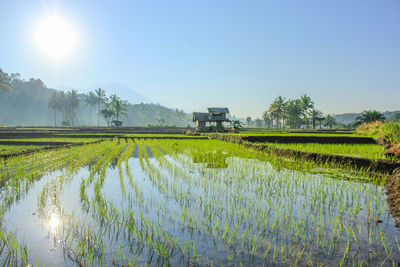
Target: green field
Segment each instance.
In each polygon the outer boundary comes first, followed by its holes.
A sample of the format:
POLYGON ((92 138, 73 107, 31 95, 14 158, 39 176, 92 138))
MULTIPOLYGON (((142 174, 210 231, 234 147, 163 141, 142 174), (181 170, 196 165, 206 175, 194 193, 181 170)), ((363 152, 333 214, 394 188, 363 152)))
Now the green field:
POLYGON ((36 149, 45 147, 47 146, 33 145, 0 145, 0 155, 3 155, 16 153, 28 150, 36 149))
POLYGON ((87 142, 91 142, 100 140, 103 138, 13 138, 11 139, 0 139, 0 141, 4 141, 5 142, 9 141, 24 142, 69 142, 74 143, 87 142))
POLYGON ((26 265, 38 262, 42 265, 95 266, 116 265, 120 266, 147 265, 155 266, 204 265, 260 266, 269 264, 314 266, 329 265, 363 265, 367 260, 370 265, 395 264, 400 261, 399 234, 390 215, 382 186, 368 182, 376 178, 365 172, 310 162, 289 160, 234 144, 215 140, 178 140, 140 139, 134 140, 114 139, 100 143, 38 152, 30 155, 0 160, 1 196, 0 261, 8 265, 26 265))

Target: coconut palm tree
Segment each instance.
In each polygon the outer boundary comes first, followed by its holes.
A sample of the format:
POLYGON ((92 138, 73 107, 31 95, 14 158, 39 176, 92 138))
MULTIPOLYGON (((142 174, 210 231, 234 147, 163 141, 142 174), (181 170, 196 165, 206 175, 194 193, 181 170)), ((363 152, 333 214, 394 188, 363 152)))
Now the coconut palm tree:
POLYGON ((265 126, 269 128, 270 127, 270 123, 271 121, 269 116, 268 111, 264 111, 262 114, 262 118, 265 123, 265 126))
POLYGON ((119 115, 127 115, 127 105, 125 101, 123 101, 120 99, 115 95, 111 97, 113 99, 110 104, 111 109, 114 111, 115 117, 118 122, 119 119, 119 115))
POLYGON ((285 109, 287 118, 286 123, 291 128, 298 128, 301 126, 302 122, 302 105, 301 100, 297 99, 293 100, 289 100, 286 102, 285 109))
POLYGON ((368 123, 378 121, 384 121, 385 119, 385 118, 384 114, 378 111, 374 110, 364 110, 356 119, 356 125, 359 125, 363 123, 368 123))
POLYGON ((76 111, 79 106, 79 101, 78 97, 77 90, 72 89, 66 93, 66 113, 70 123, 71 123, 72 127, 74 124, 74 118, 76 114, 76 111))
POLYGON ((314 109, 311 109, 308 113, 310 119, 312 123, 312 128, 315 129, 315 125, 316 121, 324 119, 323 118, 323 113, 320 111, 313 108, 314 109))
POLYGON ((99 88, 96 91, 95 89, 95 94, 97 102, 98 109, 97 111, 98 117, 98 121, 97 126, 99 126, 100 119, 101 105, 107 101, 107 96, 106 98, 105 91, 103 89, 99 88))
POLYGON ((333 126, 337 124, 336 120, 335 119, 332 115, 329 114, 325 116, 324 121, 324 126, 328 126, 331 130, 333 126))
POLYGON ((268 112, 269 112, 271 117, 276 120, 278 125, 282 126, 281 121, 283 121, 283 120, 285 116, 285 98, 281 97, 283 96, 278 96, 278 97, 274 99, 274 100, 269 107, 268 112))
POLYGON ((47 100, 48 102, 48 108, 52 110, 53 110, 54 126, 57 126, 56 117, 56 111, 59 111, 61 108, 61 100, 60 95, 58 91, 53 91, 47 100))
POLYGON ((91 117, 92 119, 91 113, 92 107, 94 107, 98 102, 98 101, 97 97, 95 93, 91 91, 89 94, 85 95, 85 103, 88 107, 89 105, 89 126, 91 126, 91 117))
POLYGON ((308 116, 309 110, 314 108, 314 103, 311 99, 310 97, 305 94, 303 94, 302 96, 301 94, 300 101, 302 110, 302 114, 301 115, 304 121, 307 125, 309 125, 308 120, 309 119, 308 116))

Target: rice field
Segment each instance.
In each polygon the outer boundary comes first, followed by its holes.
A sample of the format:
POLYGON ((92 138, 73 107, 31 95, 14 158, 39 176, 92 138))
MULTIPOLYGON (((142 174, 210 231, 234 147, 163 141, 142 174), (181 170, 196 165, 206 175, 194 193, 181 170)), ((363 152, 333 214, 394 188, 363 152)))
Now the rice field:
POLYGON ((62 138, 55 137, 51 138, 20 138, 4 139, 0 139, 0 141, 7 142, 7 141, 20 142, 50 142, 48 143, 55 142, 71 142, 75 143, 84 142, 91 142, 96 141, 101 139, 103 138, 73 138, 75 137, 67 138, 62 138))
POLYGON ((208 266, 268 266, 272 265, 329 266, 394 266, 400 261, 399 233, 388 210, 384 189, 380 183, 384 177, 371 177, 361 171, 333 169, 310 162, 295 162, 254 151, 238 145, 214 140, 133 140, 115 139, 96 144, 47 151, 0 161, 1 206, 0 211, 0 261, 6 265, 71 266, 181 266, 193 265, 208 266))
POLYGON ((268 145, 273 147, 285 149, 289 149, 306 152, 315 153, 329 154, 342 155, 356 157, 374 159, 385 159, 384 153, 384 148, 382 145, 374 144, 328 144, 306 143, 277 144, 268 143, 268 145))
POLYGON ((22 152, 28 150, 41 148, 46 146, 36 145, 0 145, 0 155, 10 154, 15 153, 22 152))

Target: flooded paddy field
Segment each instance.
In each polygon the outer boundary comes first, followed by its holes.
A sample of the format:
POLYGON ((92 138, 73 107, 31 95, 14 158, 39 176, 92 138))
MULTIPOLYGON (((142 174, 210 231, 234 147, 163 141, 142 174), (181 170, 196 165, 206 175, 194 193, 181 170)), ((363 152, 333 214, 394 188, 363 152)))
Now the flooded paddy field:
POLYGON ((297 162, 247 149, 239 145, 213 140, 116 140, 101 143, 41 152, 30 155, 0 160, 1 209, 0 261, 6 265, 73 266, 126 266, 141 265, 160 266, 164 265, 235 266, 299 265, 304 266, 358 266, 397 265, 400 261, 399 233, 388 210, 383 182, 386 177, 374 177, 360 171, 345 169, 339 170, 309 162, 297 162))

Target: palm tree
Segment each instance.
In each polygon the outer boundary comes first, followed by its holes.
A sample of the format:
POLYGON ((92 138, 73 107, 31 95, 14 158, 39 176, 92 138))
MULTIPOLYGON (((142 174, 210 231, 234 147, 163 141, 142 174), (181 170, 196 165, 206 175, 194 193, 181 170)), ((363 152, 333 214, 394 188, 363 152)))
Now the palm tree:
POLYGON ((56 111, 60 110, 60 95, 58 91, 53 91, 47 100, 48 100, 48 108, 52 110, 53 110, 54 114, 53 112, 54 122, 54 126, 57 126, 56 119, 56 111))
POLYGON ((97 97, 95 93, 91 91, 88 95, 85 96, 85 103, 88 107, 89 105, 89 126, 91 126, 91 117, 92 119, 91 113, 92 107, 94 107, 97 103, 98 102, 97 97))
POLYGON ((283 96, 278 96, 271 104, 269 107, 268 111, 272 117, 272 118, 276 120, 278 125, 279 125, 280 121, 284 119, 285 113, 285 98, 281 97, 283 96))
POLYGON ((127 105, 125 101, 123 101, 120 99, 115 95, 114 95, 109 99, 113 99, 111 103, 110 104, 111 109, 113 110, 117 121, 119 120, 119 115, 127 115, 127 105))
POLYGON ((312 128, 315 129, 315 125, 316 121, 324 119, 323 118, 323 113, 320 111, 313 108, 314 109, 311 109, 308 113, 309 117, 311 120, 312 124, 312 128))
POLYGON ((269 117, 268 111, 264 111, 262 114, 262 119, 264 120, 265 124, 265 126, 269 128, 270 126, 270 121, 271 121, 269 117))
POLYGON ((385 119, 384 115, 380 112, 375 110, 364 110, 356 119, 356 125, 359 125, 363 123, 368 123, 378 121, 384 121, 385 119))
POLYGON ((331 130, 333 126, 337 124, 336 120, 335 119, 332 115, 329 114, 325 116, 324 121, 324 126, 328 126, 331 130))
POLYGON ((286 103, 285 108, 287 119, 286 123, 288 124, 290 128, 298 128, 300 127, 302 123, 302 118, 301 120, 302 114, 302 105, 301 100, 297 99, 293 100, 288 100, 286 103))
POLYGON ((313 109, 314 107, 314 103, 311 99, 310 97, 305 94, 303 94, 302 96, 301 94, 300 100, 302 111, 302 115, 304 122, 306 122, 307 125, 309 125, 308 120, 308 113, 309 109, 313 109))
POLYGON ((76 110, 79 106, 79 101, 78 97, 77 90, 72 89, 66 93, 66 111, 69 120, 72 126, 74 125, 74 118, 76 114, 76 110))
POLYGON ((98 110, 98 122, 97 126, 99 126, 100 116, 100 114, 101 104, 105 103, 107 100, 104 89, 98 88, 99 89, 95 90, 95 94, 97 102, 98 110))
POLYGON ((13 87, 10 80, 9 76, 0 69, 0 88, 6 92, 13 89, 13 87))

